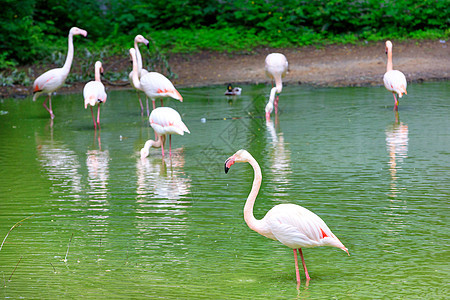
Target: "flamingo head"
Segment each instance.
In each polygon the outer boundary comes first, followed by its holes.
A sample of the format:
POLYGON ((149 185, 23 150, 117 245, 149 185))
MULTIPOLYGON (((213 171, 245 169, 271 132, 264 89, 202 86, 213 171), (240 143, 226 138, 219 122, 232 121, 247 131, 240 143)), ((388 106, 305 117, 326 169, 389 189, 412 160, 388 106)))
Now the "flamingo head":
POLYGON ((73 35, 81 35, 85 37, 87 36, 87 31, 79 28, 77 27, 73 27, 70 29, 70 33, 73 35))
POLYGON ((266 116, 271 114, 273 110, 273 102, 269 101, 266 106, 265 108, 266 116))
POLYGON ((134 40, 136 44, 137 43, 141 43, 145 44, 149 49, 149 41, 141 35, 137 35, 134 40))
POLYGON ((237 162, 248 162, 251 156, 251 154, 247 151, 243 149, 239 150, 234 154, 225 161, 225 173, 228 173, 229 170, 232 165, 237 162))
POLYGON ((140 158, 142 159, 146 158, 149 154, 149 147, 147 147, 147 142, 144 147, 140 150, 140 158))
POLYGON ((392 49, 392 42, 388 40, 387 42, 386 40, 385 47, 385 53, 387 54, 389 49, 392 49))

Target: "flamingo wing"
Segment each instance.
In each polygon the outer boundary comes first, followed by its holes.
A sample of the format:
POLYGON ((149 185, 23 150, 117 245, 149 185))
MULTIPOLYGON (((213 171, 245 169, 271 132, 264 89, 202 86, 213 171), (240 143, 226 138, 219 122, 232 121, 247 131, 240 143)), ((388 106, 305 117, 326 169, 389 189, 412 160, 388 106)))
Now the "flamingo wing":
POLYGON ((159 135, 172 134, 184 135, 184 132, 191 133, 181 119, 181 117, 177 111, 169 107, 159 107, 152 111, 149 118, 152 127, 159 135))
POLYGON ((163 75, 157 72, 149 72, 142 76, 140 82, 142 87, 144 91, 149 97, 153 99, 159 97, 170 97, 177 100, 182 101, 183 99, 180 93, 176 89, 170 80, 163 75))
POLYGON ((283 244, 293 249, 323 246, 332 246, 344 249, 344 246, 331 231, 324 221, 318 216, 307 209, 297 205, 291 204, 282 204, 276 206, 269 211, 263 219, 269 226, 274 237, 283 244))
POLYGON ((58 69, 53 69, 46 72, 41 75, 37 78, 36 78, 34 82, 33 87, 34 92, 45 92, 50 93, 54 91, 63 85, 66 78, 68 74, 65 74, 65 73, 62 68, 56 68, 58 69))
POLYGON ((385 87, 390 91, 398 94, 400 98, 401 98, 403 94, 406 94, 407 83, 405 75, 401 72, 397 70, 392 70, 385 73, 383 79, 385 87))

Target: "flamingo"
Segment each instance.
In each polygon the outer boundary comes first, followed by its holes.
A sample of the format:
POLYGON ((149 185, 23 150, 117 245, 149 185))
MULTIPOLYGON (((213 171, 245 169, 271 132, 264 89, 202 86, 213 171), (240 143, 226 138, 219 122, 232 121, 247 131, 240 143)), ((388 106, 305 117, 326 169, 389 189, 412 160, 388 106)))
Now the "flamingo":
MULTIPOLYGON (((149 72, 145 69, 143 69, 143 65, 141 53, 140 54, 138 43, 142 43, 149 47, 149 41, 146 39, 141 35, 136 35, 135 39, 134 40, 134 48, 136 52, 136 57, 138 69, 138 77, 140 78, 149 72)), ((134 86, 132 78, 132 70, 129 74, 129 79, 131 86, 135 88, 137 92, 140 105, 141 109, 141 115, 143 115, 144 108, 139 94, 139 90, 134 86)), ((146 99, 147 103, 146 102, 147 109, 147 116, 149 116, 148 98, 146 99)))
POLYGON ((261 170, 257 162, 250 153, 245 150, 241 149, 225 161, 225 173, 228 173, 229 168, 236 162, 248 162, 254 168, 254 178, 252 188, 244 207, 244 219, 249 228, 268 238, 279 241, 288 247, 293 249, 294 255, 297 284, 300 285, 300 279, 297 256, 297 249, 300 254, 306 277, 307 285, 310 279, 305 263, 301 247, 305 248, 321 246, 331 246, 339 248, 348 253, 348 250, 332 232, 321 218, 312 212, 305 208, 294 204, 279 204, 270 209, 265 216, 261 220, 257 220, 253 214, 253 207, 261 185, 262 177, 261 170))
POLYGON ((188 129, 181 119, 181 117, 177 111, 169 107, 160 107, 153 110, 150 115, 149 119, 151 127, 153 128, 159 139, 156 142, 152 141, 151 142, 147 141, 146 144, 141 152, 141 157, 146 154, 146 152, 151 146, 155 147, 160 145, 162 149, 162 155, 164 158, 164 144, 166 135, 169 135, 169 155, 171 158, 171 135, 173 134, 184 135, 184 132, 190 133, 189 129, 188 129), (144 149, 147 147, 147 150, 144 149))
POLYGON ((146 96, 147 96, 152 100, 153 104, 153 109, 155 109, 155 98, 161 98, 161 106, 163 106, 163 97, 170 97, 177 100, 181 102, 183 101, 183 97, 181 95, 176 89, 170 80, 163 75, 157 72, 150 72, 144 75, 140 79, 138 73, 138 69, 135 49, 131 48, 129 51, 133 62, 133 69, 132 73, 133 83, 136 88, 145 92, 146 96))
POLYGON ((265 62, 265 71, 267 76, 272 79, 272 89, 270 95, 269 101, 265 108, 266 114, 266 120, 270 118, 274 105, 275 107, 275 114, 278 114, 278 102, 279 98, 277 94, 281 93, 282 89, 282 77, 284 77, 288 69, 288 62, 286 58, 283 54, 279 53, 271 53, 266 57, 265 62), (273 81, 275 81, 275 87, 273 87, 273 81))
POLYGON ((105 103, 107 98, 107 94, 106 94, 104 85, 102 84, 101 79, 100 73, 103 73, 103 69, 102 64, 99 60, 95 64, 95 81, 91 81, 86 84, 83 90, 83 95, 85 103, 85 109, 87 109, 87 106, 90 105, 91 112, 94 124, 94 129, 97 130, 97 124, 100 130, 100 104, 105 103), (97 121, 95 121, 94 115, 92 107, 96 105, 98 103, 97 121))
POLYGON ((404 74, 397 70, 393 70, 392 55, 392 42, 388 40, 385 44, 387 57, 388 58, 386 72, 383 77, 384 85, 386 89, 392 92, 395 100, 394 111, 398 111, 398 101, 396 93, 400 99, 404 95, 402 94, 407 94, 406 87, 407 89, 407 82, 404 74))
POLYGON ((35 80, 33 84, 33 101, 36 101, 40 94, 44 93, 48 93, 48 99, 45 100, 43 104, 44 108, 49 112, 51 119, 54 119, 54 114, 52 110, 51 97, 51 93, 61 87, 64 83, 70 71, 71 66, 73 59, 74 50, 73 43, 73 35, 81 35, 85 37, 87 36, 87 31, 76 27, 72 27, 69 32, 68 41, 68 53, 63 68, 58 68, 52 69, 44 73, 37 78, 35 80), (49 108, 46 104, 48 100, 49 104, 49 108))

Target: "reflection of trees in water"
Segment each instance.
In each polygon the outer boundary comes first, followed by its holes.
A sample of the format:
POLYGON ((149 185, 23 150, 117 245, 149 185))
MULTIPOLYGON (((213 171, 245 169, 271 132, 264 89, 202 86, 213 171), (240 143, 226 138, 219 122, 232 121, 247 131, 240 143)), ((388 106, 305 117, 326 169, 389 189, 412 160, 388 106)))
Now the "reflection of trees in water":
POLYGON ((402 122, 396 122, 386 128, 386 144, 390 159, 388 163, 391 178, 391 182, 390 186, 391 194, 390 196, 395 197, 399 192, 396 181, 398 180, 397 171, 401 169, 401 165, 400 165, 407 156, 409 139, 408 136, 408 126, 402 122))
POLYGON ((272 174, 272 180, 275 184, 274 189, 276 191, 281 191, 285 190, 288 186, 289 181, 289 177, 292 172, 290 164, 291 162, 291 152, 286 146, 282 132, 276 132, 273 121, 266 121, 266 126, 268 134, 269 155, 269 159, 271 166, 268 171, 272 174))

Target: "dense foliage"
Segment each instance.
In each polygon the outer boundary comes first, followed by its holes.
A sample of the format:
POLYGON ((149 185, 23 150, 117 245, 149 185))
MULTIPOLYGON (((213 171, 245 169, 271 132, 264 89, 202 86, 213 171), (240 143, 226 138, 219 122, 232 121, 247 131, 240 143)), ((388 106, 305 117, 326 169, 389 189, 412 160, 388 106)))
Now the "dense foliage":
POLYGON ((2 0, 0 41, 0 68, 18 64, 29 63, 47 56, 54 51, 65 51, 67 41, 66 37, 70 27, 75 26, 85 29, 89 32, 89 38, 76 40, 78 47, 84 45, 93 51, 106 48, 111 53, 122 52, 132 45, 132 37, 139 33, 152 38, 160 48, 174 52, 187 52, 203 49, 233 51, 238 50, 250 50, 255 47, 264 45, 276 47, 283 47, 342 42, 356 42, 360 40, 377 40, 385 38, 447 38, 449 34, 450 16, 448 0, 360 0, 352 1, 330 0, 301 1, 287 0, 101 0, 94 1, 82 0, 2 0))

